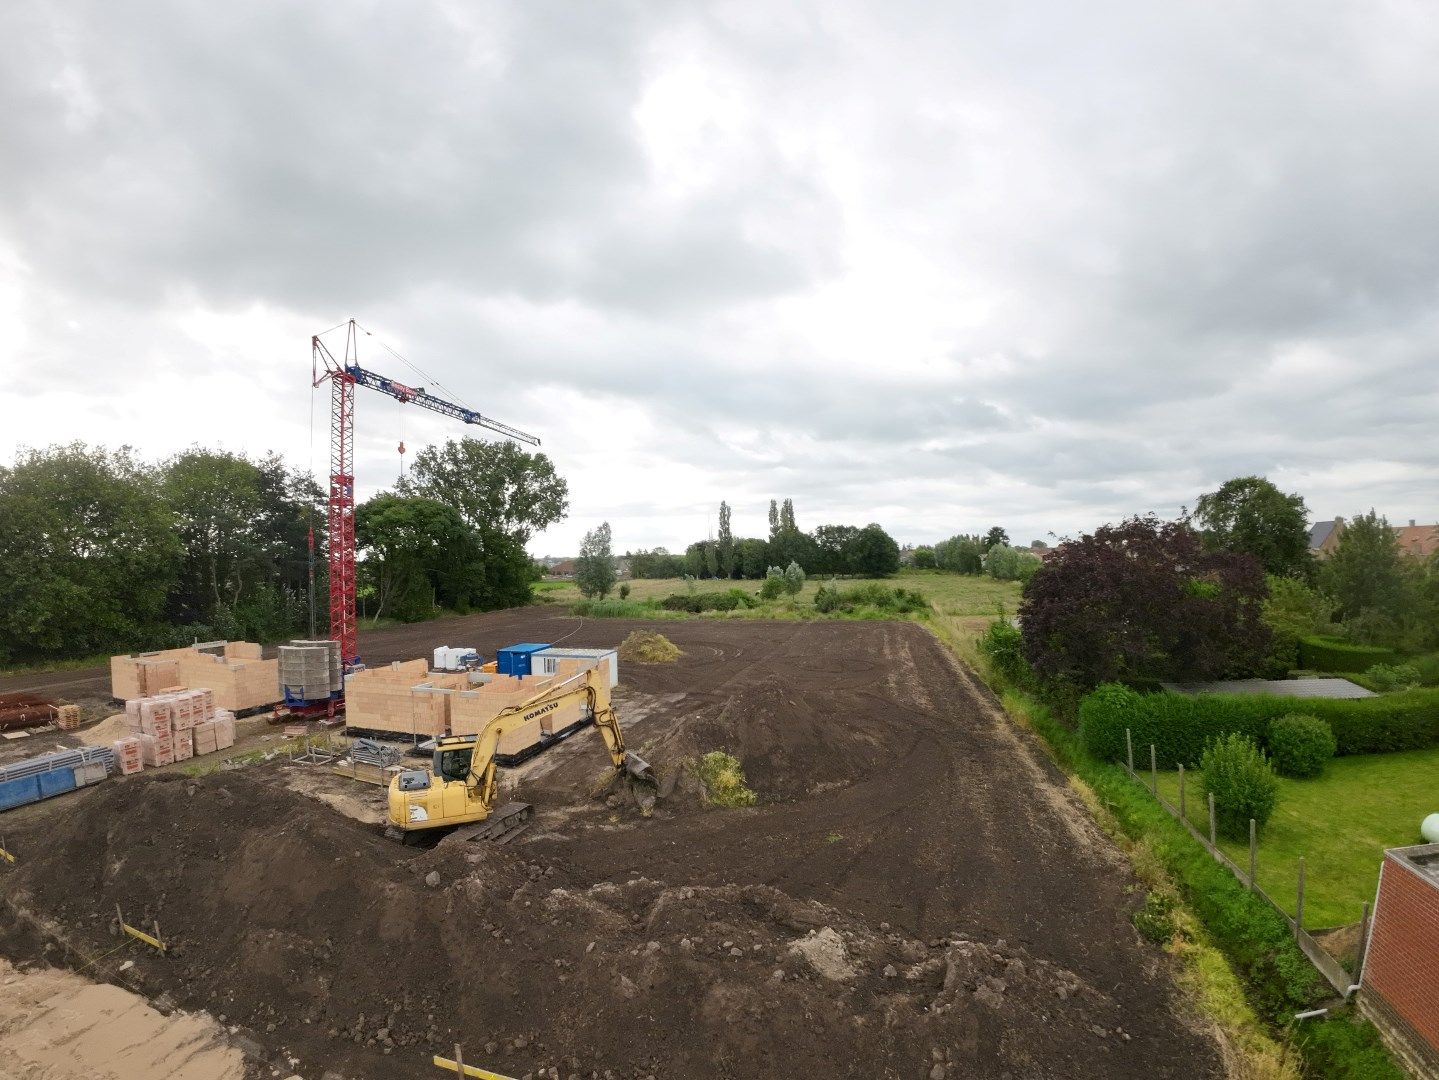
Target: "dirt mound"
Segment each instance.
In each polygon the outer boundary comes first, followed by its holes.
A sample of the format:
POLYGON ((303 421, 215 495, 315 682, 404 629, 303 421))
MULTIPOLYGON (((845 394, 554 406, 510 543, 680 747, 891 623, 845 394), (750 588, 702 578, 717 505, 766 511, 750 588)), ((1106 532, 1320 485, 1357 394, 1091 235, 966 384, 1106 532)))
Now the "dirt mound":
POLYGON ((839 693, 821 688, 801 690, 775 676, 769 676, 721 700, 708 702, 645 739, 639 751, 663 775, 684 769, 710 751, 723 750, 738 758, 749 786, 764 802, 790 801, 860 780, 883 768, 887 735, 892 736, 891 720, 881 714, 855 713, 853 702, 839 703, 839 693))
POLYGON ((672 663, 683 655, 682 651, 663 635, 652 631, 637 630, 630 633, 619 646, 617 651, 620 659, 627 662, 650 663, 672 663))
POLYGON ((287 1070, 366 1077, 419 1069, 428 1054, 461 1041, 470 1060, 515 1076, 612 1070, 618 1076, 929 1075, 934 1066, 964 1062, 963 1075, 1081 1075, 1128 1049, 1117 1004, 1070 973, 1015 949, 952 937, 925 943, 766 886, 698 887, 638 876, 621 881, 588 881, 568 862, 488 845, 445 842, 426 852, 403 848, 281 786, 234 773, 194 780, 164 775, 108 785, 71 797, 71 812, 16 838, 27 857, 12 871, 0 910, 0 938, 13 944, 48 934, 89 958, 114 947, 113 905, 123 903, 128 921, 159 921, 170 955, 126 950, 135 967, 118 975, 119 955, 97 970, 152 995, 163 991, 184 1008, 203 1007, 254 1034, 287 1070))

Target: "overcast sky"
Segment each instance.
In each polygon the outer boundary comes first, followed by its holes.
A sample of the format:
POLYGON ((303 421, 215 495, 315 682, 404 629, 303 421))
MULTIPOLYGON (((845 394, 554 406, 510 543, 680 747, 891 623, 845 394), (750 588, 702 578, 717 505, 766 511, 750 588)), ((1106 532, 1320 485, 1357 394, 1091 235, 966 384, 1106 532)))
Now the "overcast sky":
MULTIPOLYGON (((1169 515, 1230 476, 1259 472, 1306 497, 1315 518, 1376 507, 1396 521, 1439 517, 1439 13, 1421 2, 848 3, 197 3, 8 1, 0 9, 7 54, 0 79, 0 459, 20 446, 83 439, 162 457, 194 443, 259 453, 273 449, 324 476, 329 400, 310 391, 310 335, 352 316, 473 407, 540 436, 572 490, 571 518, 531 543, 535 555, 573 553, 584 530, 608 518, 619 550, 700 539, 727 498, 737 535, 763 535, 768 498, 793 497, 800 526, 878 521, 904 542, 924 542, 1001 523, 1021 542, 1150 510, 1169 515)), ((463 432, 460 426, 361 389, 357 409, 362 493, 394 481, 401 438, 411 448, 463 432)), ((361 362, 406 381, 426 382, 366 338, 361 362)))

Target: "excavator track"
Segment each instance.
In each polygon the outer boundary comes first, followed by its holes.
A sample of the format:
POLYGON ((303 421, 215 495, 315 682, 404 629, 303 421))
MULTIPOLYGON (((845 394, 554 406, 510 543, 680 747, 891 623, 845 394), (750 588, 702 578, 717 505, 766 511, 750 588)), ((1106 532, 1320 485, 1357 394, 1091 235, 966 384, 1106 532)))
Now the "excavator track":
POLYGON ((473 841, 489 841, 501 844, 510 842, 529 826, 533 813, 531 804, 520 802, 509 802, 498 808, 484 821, 459 828, 444 838, 446 844, 473 841))

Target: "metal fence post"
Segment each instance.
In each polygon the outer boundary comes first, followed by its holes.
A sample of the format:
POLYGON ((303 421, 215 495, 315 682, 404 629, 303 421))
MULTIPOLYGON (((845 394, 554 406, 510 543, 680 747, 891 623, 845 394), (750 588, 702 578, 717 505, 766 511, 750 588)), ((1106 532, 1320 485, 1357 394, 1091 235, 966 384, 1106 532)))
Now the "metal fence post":
POLYGON ((1132 775, 1134 771, 1134 760, 1131 729, 1126 728, 1126 740, 1128 768, 1132 775))
POLYGON ((1151 788, 1153 793, 1157 796, 1157 762, 1155 745, 1151 744, 1150 748, 1151 752, 1151 788))
POLYGON ((1257 822, 1252 817, 1249 821, 1249 881, 1250 891, 1254 890, 1256 883, 1257 837, 1257 822))
POLYGON ((1180 816, 1182 821, 1187 821, 1187 810, 1185 786, 1185 772, 1183 764, 1179 762, 1178 769, 1178 788, 1180 816))
POLYGON ((1208 794, 1209 824, 1209 839, 1211 847, 1217 847, 1216 815, 1215 798, 1214 794, 1211 790, 1208 794))
POLYGON ((1297 940, 1302 932, 1305 885, 1305 858, 1300 855, 1298 863, 1298 877, 1295 922, 1295 935, 1297 940))

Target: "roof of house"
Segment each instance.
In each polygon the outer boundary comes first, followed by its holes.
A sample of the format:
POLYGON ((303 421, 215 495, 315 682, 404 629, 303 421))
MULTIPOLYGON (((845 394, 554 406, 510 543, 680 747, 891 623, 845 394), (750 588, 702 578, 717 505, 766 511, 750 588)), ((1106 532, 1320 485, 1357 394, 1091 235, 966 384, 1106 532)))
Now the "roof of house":
POLYGON ((1422 558, 1430 556, 1439 550, 1439 524, 1429 525, 1417 525, 1411 521, 1410 525, 1394 528, 1396 541, 1405 554, 1422 558))
POLYGON ((1286 697, 1352 699, 1375 697, 1375 693, 1344 678, 1303 678, 1283 680, 1247 679, 1197 683, 1161 683, 1165 689, 1186 694, 1260 694, 1286 697))
POLYGON ((1337 520, 1317 521, 1311 526, 1309 534, 1309 550, 1316 550, 1322 546, 1334 530, 1337 524, 1337 520))

